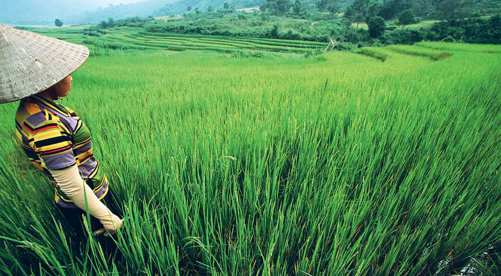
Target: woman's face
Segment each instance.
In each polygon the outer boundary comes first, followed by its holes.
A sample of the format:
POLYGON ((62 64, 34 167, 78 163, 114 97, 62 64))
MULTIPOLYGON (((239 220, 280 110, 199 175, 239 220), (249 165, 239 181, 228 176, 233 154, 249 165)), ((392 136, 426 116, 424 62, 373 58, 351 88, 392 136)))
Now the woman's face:
POLYGON ((69 93, 72 87, 72 77, 73 76, 69 75, 68 76, 59 82, 55 85, 54 86, 54 91, 56 98, 61 98, 66 97, 69 93))

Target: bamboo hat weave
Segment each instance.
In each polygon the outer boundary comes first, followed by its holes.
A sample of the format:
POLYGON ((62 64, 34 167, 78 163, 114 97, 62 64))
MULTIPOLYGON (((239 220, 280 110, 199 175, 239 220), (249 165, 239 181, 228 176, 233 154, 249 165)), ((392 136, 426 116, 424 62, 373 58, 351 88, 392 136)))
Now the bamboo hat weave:
POLYGON ((89 55, 89 51, 86 47, 26 31, 20 30, 4 25, 0 25, 0 103, 5 103, 15 101, 33 95, 46 89, 57 83, 76 70, 81 65, 85 62, 89 55))

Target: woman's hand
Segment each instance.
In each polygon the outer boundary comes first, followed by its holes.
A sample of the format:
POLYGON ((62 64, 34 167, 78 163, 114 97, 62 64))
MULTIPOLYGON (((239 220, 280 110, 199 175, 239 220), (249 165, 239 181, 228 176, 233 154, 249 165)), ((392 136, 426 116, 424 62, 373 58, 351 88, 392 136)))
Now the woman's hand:
POLYGON ((98 219, 104 227, 105 231, 112 234, 114 233, 123 226, 123 221, 117 216, 105 205, 99 200, 93 191, 80 176, 77 165, 76 164, 68 168, 61 170, 50 170, 51 174, 56 181, 60 189, 72 200, 75 205, 84 211, 89 213, 94 217, 98 219))
POLYGON ((105 236, 110 236, 116 233, 119 229, 123 227, 123 219, 121 219, 117 216, 113 215, 111 221, 112 221, 111 228, 109 224, 107 227, 99 229, 93 232, 93 235, 97 237, 98 236, 104 235, 105 236))
POLYGON ((123 225, 123 220, 121 219, 117 216, 113 214, 108 218, 102 219, 99 221, 103 224, 105 231, 111 234, 115 234, 123 225))

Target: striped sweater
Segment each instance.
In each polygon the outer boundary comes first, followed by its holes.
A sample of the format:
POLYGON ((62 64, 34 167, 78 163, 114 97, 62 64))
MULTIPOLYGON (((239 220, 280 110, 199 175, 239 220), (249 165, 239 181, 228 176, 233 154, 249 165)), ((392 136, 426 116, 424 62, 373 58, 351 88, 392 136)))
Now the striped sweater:
POLYGON ((50 170, 61 170, 76 164, 82 177, 93 190, 97 197, 101 200, 106 196, 109 186, 107 177, 101 174, 99 163, 94 157, 90 132, 87 127, 74 111, 55 102, 37 95, 35 95, 22 100, 16 114, 16 136, 28 158, 36 168, 46 173, 54 185, 54 200, 58 205, 68 208, 77 208, 65 194, 59 189, 57 184, 50 174, 50 170))

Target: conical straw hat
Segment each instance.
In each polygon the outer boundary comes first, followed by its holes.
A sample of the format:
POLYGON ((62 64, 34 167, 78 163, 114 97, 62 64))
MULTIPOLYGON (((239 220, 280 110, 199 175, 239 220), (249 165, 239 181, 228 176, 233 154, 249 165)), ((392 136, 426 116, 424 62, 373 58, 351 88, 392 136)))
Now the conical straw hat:
POLYGON ((12 102, 45 90, 63 79, 77 69, 89 57, 89 51, 86 47, 22 30, 18 30, 8 26, 0 24, 0 103, 12 102))

